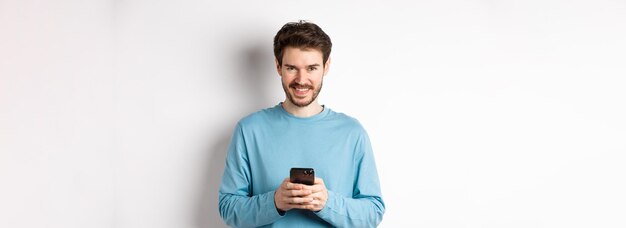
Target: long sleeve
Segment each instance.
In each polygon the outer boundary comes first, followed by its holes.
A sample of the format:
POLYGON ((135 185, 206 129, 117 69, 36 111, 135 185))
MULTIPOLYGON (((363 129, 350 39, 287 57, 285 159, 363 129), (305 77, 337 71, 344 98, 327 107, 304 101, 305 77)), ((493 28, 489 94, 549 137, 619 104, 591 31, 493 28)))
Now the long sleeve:
POLYGON ((372 149, 367 134, 363 133, 359 139, 355 148, 357 153, 362 155, 357 160, 357 170, 355 180, 354 188, 352 196, 347 196, 341 195, 330 190, 328 191, 329 197, 324 208, 317 213, 318 216, 332 225, 338 227, 376 227, 382 220, 385 210, 385 206, 382 197, 379 181, 372 149))
POLYGON ((233 135, 228 151, 225 168, 219 192, 219 208, 220 214, 227 225, 237 227, 256 227, 266 225, 274 222, 281 218, 275 207, 274 200, 274 191, 272 191, 252 196, 251 185, 251 175, 250 166, 246 151, 245 139, 240 125, 238 124, 233 135))
POLYGON ((235 227, 359 227, 375 227, 381 222, 385 210, 372 149, 366 132, 357 120, 344 114, 338 113, 326 108, 321 113, 311 117, 303 118, 290 115, 280 104, 273 108, 261 110, 246 117, 238 122, 229 145, 224 172, 219 192, 219 212, 226 224, 235 227), (289 174, 291 167, 310 167, 315 169, 315 175, 323 179, 327 187, 329 196, 323 209, 317 212, 298 209, 289 210, 283 215, 278 214, 274 201, 275 191, 289 174))

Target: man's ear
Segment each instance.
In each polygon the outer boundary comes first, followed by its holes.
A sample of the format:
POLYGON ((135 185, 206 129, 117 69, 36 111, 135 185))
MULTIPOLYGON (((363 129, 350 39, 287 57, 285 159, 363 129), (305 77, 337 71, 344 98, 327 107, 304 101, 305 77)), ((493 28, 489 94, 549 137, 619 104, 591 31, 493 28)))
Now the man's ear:
POLYGON ((323 75, 325 76, 328 73, 331 61, 331 58, 329 57, 324 65, 324 71, 323 75))
POLYGON ((281 67, 277 59, 275 57, 275 62, 276 68, 278 75, 282 77, 281 67))

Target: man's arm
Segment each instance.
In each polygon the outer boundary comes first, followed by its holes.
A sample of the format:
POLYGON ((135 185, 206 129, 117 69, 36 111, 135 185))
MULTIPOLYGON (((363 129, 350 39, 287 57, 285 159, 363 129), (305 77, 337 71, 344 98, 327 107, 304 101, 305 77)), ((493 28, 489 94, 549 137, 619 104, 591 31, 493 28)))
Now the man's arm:
POLYGON ((233 135, 228 151, 225 168, 219 192, 219 207, 220 215, 227 225, 237 227, 256 227, 266 225, 274 222, 282 217, 279 215, 274 203, 274 191, 269 192, 253 196, 251 192, 251 179, 250 166, 246 151, 245 138, 240 124, 238 124, 233 135))
POLYGON ((373 154, 369 139, 366 133, 364 133, 358 140, 356 149, 362 156, 357 161, 357 172, 355 182, 355 186, 352 196, 343 196, 328 189, 328 199, 323 209, 317 213, 318 216, 336 227, 376 227, 382 220, 383 215, 385 211, 385 206, 383 201, 377 172, 373 154))

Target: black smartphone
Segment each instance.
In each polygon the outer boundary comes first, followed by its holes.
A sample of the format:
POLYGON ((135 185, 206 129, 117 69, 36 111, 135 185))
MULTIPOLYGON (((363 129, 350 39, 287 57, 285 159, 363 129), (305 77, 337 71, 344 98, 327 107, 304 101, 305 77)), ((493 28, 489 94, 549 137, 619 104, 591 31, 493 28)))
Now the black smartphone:
POLYGON ((291 168, 290 173, 290 182, 295 183, 297 183, 309 185, 313 185, 314 183, 315 178, 314 169, 312 168, 291 168))

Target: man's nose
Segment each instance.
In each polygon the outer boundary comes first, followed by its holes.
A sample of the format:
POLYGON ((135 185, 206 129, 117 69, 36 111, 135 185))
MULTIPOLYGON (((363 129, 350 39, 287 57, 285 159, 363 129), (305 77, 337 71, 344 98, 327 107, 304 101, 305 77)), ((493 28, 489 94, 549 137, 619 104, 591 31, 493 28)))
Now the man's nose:
POLYGON ((302 70, 298 70, 295 76, 296 83, 297 82, 304 81, 307 76, 307 72, 302 70))

